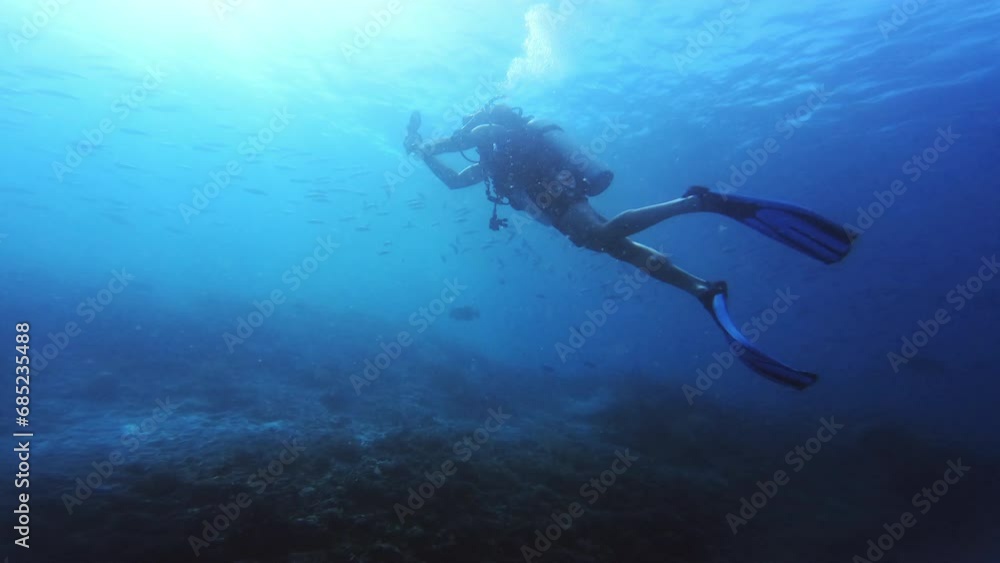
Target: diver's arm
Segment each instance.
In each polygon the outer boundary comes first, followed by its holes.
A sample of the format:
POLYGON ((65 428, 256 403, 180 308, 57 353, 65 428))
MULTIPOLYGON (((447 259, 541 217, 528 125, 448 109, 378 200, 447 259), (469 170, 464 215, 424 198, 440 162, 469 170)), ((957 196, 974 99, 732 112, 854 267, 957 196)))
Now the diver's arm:
POLYGON ((497 125, 490 124, 464 128, 458 130, 449 138, 424 141, 419 146, 419 151, 426 155, 434 155, 451 152, 458 152, 489 145, 497 138, 504 133, 504 129, 497 125))
POLYGON ((475 147, 475 145, 467 135, 459 135, 460 131, 451 137, 424 141, 419 146, 419 151, 426 155, 430 156, 447 153, 464 151, 475 147))
POLYGON ((423 159, 433 173, 450 189, 458 189, 472 186, 483 182, 484 178, 481 167, 478 163, 469 166, 460 172, 457 172, 446 165, 434 156, 426 155, 423 159))

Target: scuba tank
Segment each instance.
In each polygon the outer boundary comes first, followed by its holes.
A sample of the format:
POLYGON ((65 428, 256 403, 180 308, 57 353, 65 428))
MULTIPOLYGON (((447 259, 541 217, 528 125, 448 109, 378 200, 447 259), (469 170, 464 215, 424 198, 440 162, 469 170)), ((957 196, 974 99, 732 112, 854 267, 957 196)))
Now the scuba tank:
POLYGON ((559 161, 561 167, 571 172, 576 180, 582 184, 584 192, 588 197, 596 196, 602 193, 609 187, 613 180, 614 174, 607 165, 588 152, 559 126, 542 120, 534 119, 528 123, 528 127, 532 128, 541 134, 552 157, 559 161))
MULTIPOLYGON (((495 153, 506 153, 511 165, 521 160, 516 155, 534 160, 535 164, 552 173, 567 173, 572 176, 575 185, 583 195, 590 197, 603 193, 613 181, 614 174, 608 166, 578 144, 558 125, 524 116, 521 109, 495 104, 496 98, 479 111, 463 117, 463 126, 452 134, 452 139, 458 141, 471 136, 486 144, 480 148, 480 163, 488 169, 492 168, 487 162, 487 152, 492 160, 495 153)), ((495 205, 489 227, 494 231, 507 226, 505 220, 497 217, 497 206, 514 204, 506 191, 510 187, 501 180, 501 185, 497 186, 491 173, 486 173, 484 177, 487 198, 495 205)), ((518 200, 517 209, 524 209, 527 204, 518 200)))

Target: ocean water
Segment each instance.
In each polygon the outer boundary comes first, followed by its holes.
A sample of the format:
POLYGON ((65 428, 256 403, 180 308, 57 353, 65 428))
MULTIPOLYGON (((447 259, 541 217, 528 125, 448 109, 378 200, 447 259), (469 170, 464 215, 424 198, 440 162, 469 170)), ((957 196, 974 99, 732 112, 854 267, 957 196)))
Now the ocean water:
POLYGON ((0 150, 0 332, 7 341, 2 496, 5 561, 16 562, 805 562, 986 562, 998 560, 997 320, 1000 195, 1000 6, 973 0, 848 1, 824 4, 752 0, 590 0, 481 2, 189 0, 33 0, 0 5, 0 150), (410 112, 420 110, 424 138, 448 137, 470 114, 496 99, 563 126, 584 153, 615 171, 613 186, 590 202, 603 215, 678 198, 690 185, 803 205, 848 227, 855 237, 851 254, 837 265, 822 265, 720 214, 692 214, 670 219, 633 237, 704 279, 728 281, 733 318, 763 350, 821 379, 800 392, 756 376, 729 353, 725 338, 697 300, 605 255, 577 247, 555 230, 501 206, 510 227, 493 232, 483 185, 450 191, 402 147, 410 112))

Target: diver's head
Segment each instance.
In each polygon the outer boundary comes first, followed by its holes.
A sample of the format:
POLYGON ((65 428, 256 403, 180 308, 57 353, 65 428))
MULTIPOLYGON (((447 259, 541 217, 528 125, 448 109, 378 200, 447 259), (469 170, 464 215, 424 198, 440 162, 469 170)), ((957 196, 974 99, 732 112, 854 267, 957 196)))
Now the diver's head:
POLYGON ((521 108, 511 106, 504 104, 493 104, 482 109, 473 114, 467 115, 462 118, 463 122, 463 129, 468 130, 480 125, 489 124, 501 125, 506 128, 511 129, 524 126, 529 120, 523 116, 521 108))
POLYGON ((489 122, 495 124, 500 125, 509 129, 520 127, 526 124, 528 120, 524 118, 521 108, 517 107, 512 107, 505 104, 496 104, 489 111, 489 122))

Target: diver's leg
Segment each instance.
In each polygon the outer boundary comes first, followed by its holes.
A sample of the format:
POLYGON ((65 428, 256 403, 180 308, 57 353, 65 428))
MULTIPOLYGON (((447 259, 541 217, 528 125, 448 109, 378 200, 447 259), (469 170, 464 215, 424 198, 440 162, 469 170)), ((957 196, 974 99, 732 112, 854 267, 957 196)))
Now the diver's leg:
POLYGON ((689 196, 666 202, 635 209, 627 210, 609 220, 602 228, 602 235, 612 240, 624 238, 644 230, 658 223, 675 216, 702 210, 701 200, 697 197, 689 196))
MULTIPOLYGON (((671 263, 667 257, 653 249, 624 237, 611 238, 608 223, 586 200, 570 206, 555 224, 556 228, 566 235, 576 244, 611 256, 646 271, 653 278, 681 289, 700 299, 716 289, 717 284, 712 284, 689 273, 671 263)), ((674 204, 673 214, 682 213, 685 205, 682 199, 662 205, 674 204)))
POLYGON ((606 220, 586 202, 580 202, 570 207, 554 226, 570 238, 576 245, 609 255, 645 271, 653 278, 681 289, 701 299, 714 285, 695 276, 672 264, 666 256, 648 247, 623 237, 609 239, 606 220))
POLYGON ((714 284, 693 275, 675 265, 663 254, 651 248, 628 239, 622 239, 614 243, 604 245, 602 251, 615 258, 633 265, 659 281, 675 286, 700 299, 713 288, 714 284))

